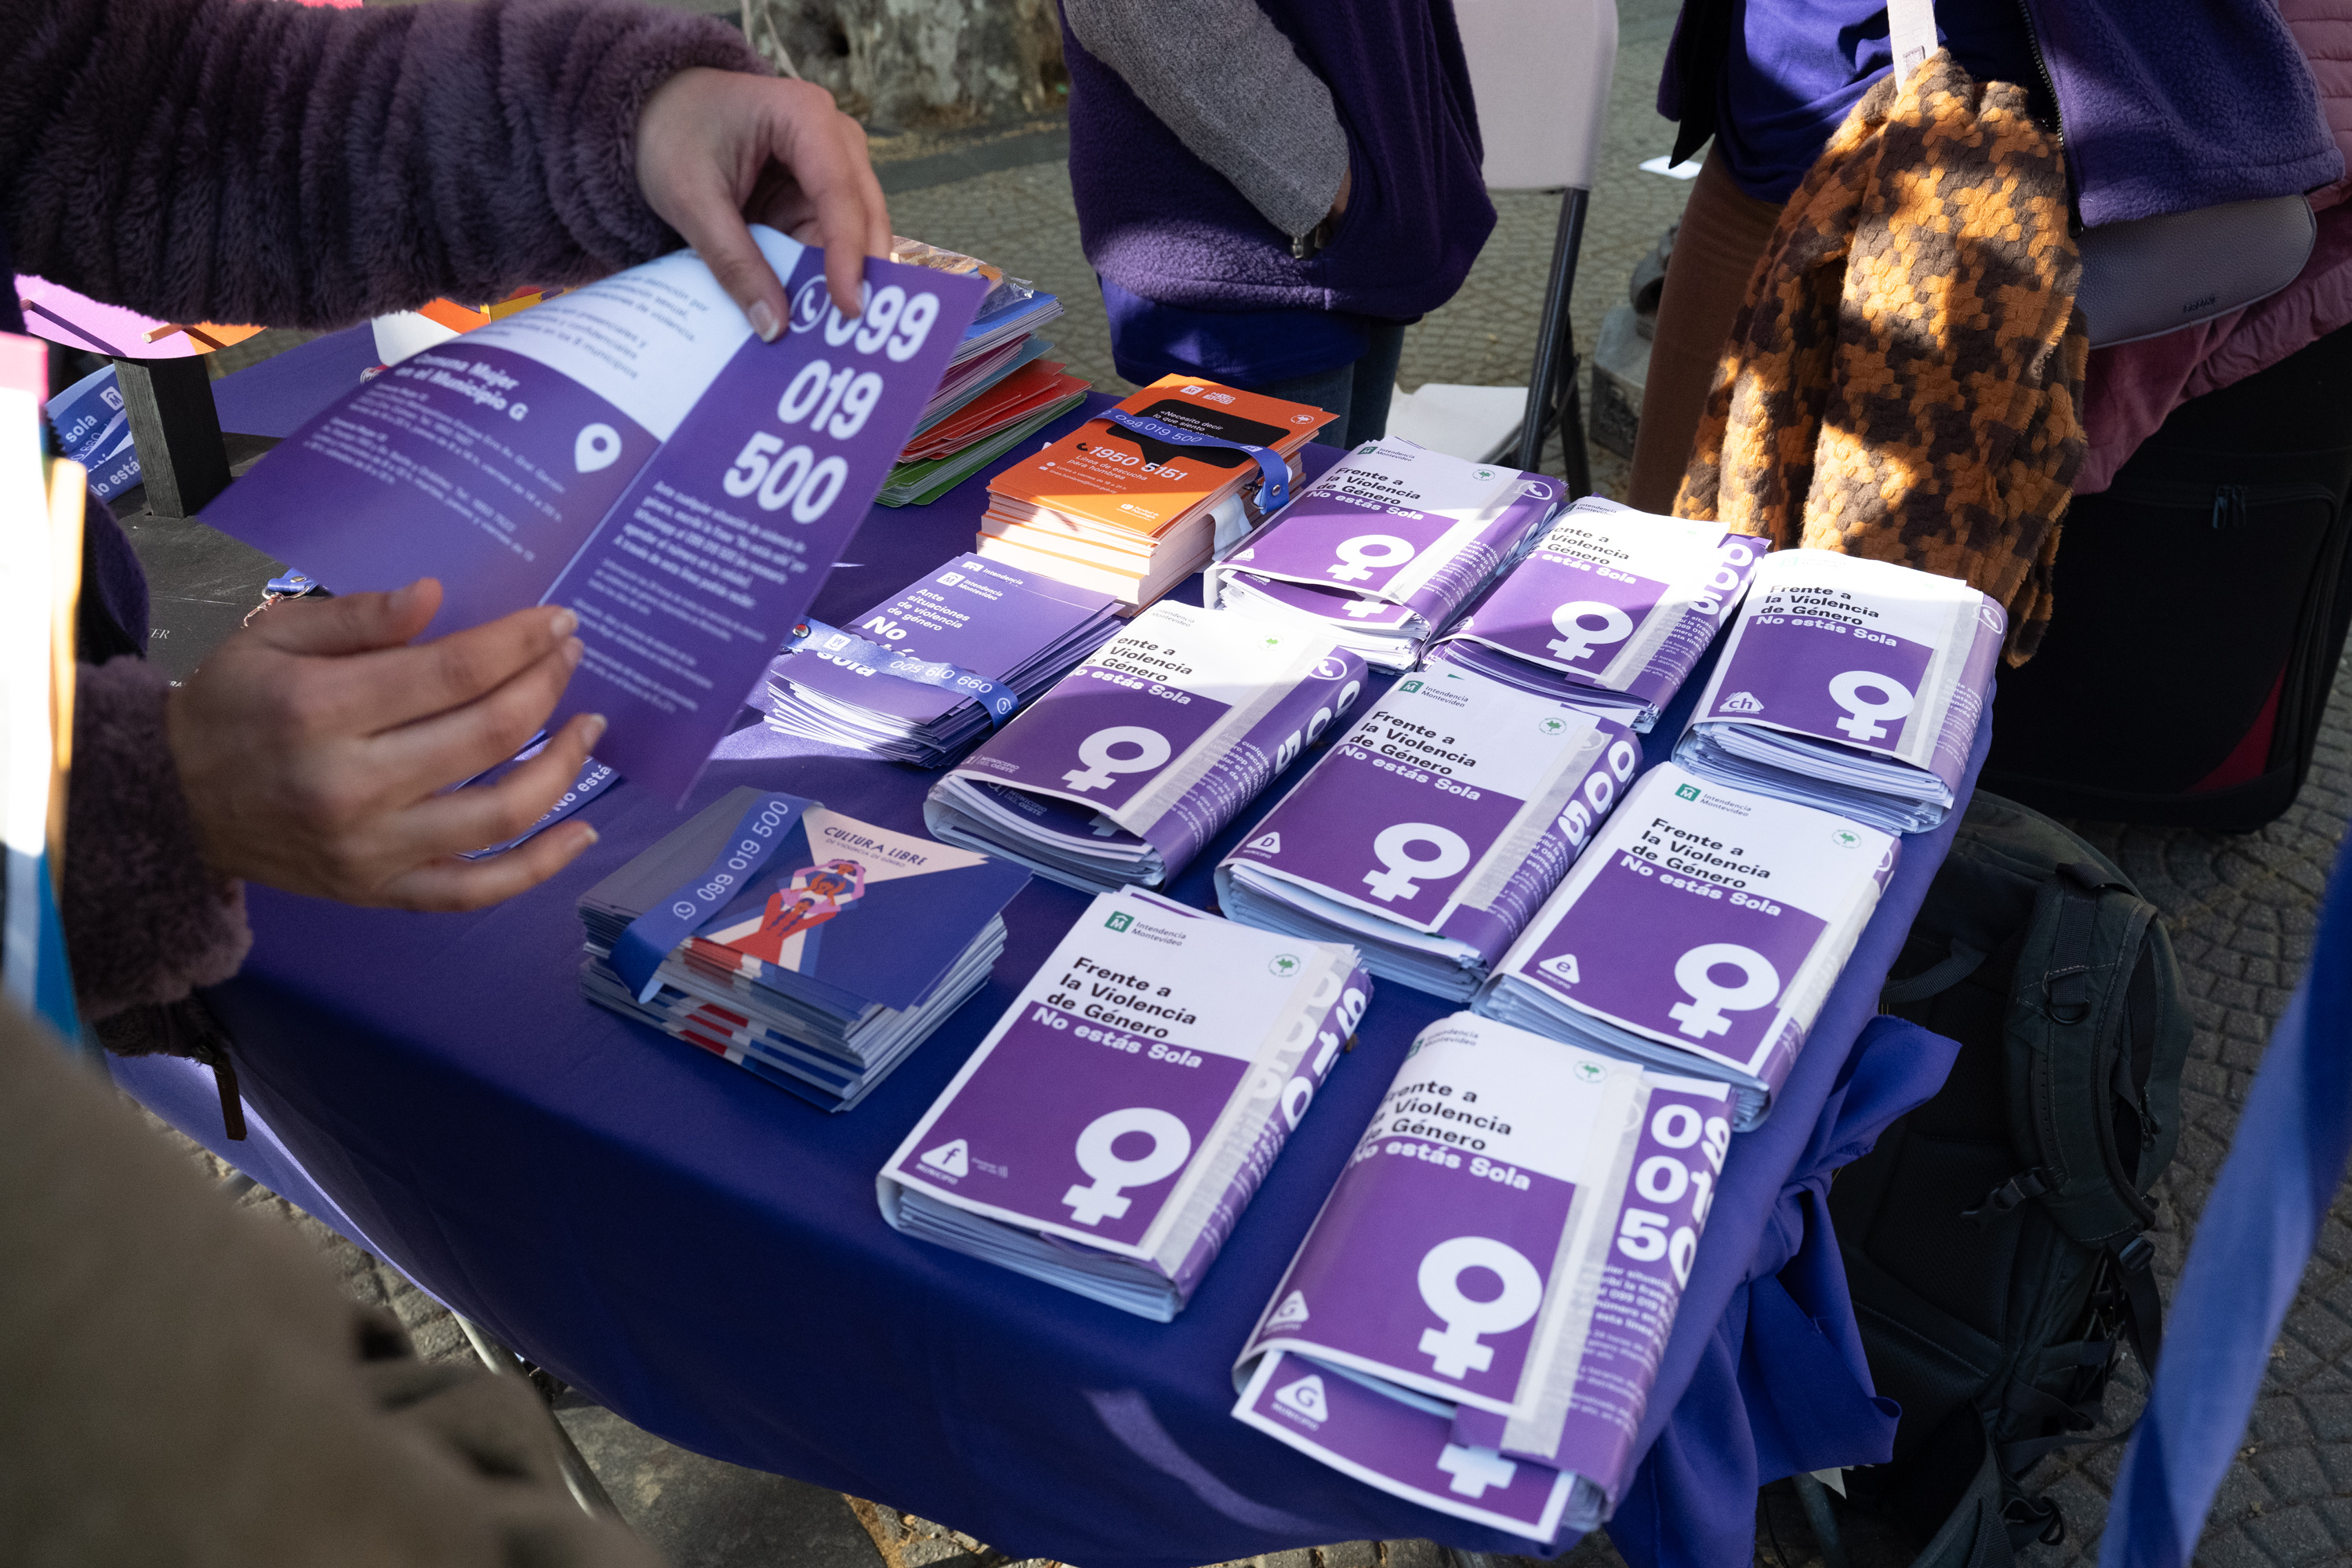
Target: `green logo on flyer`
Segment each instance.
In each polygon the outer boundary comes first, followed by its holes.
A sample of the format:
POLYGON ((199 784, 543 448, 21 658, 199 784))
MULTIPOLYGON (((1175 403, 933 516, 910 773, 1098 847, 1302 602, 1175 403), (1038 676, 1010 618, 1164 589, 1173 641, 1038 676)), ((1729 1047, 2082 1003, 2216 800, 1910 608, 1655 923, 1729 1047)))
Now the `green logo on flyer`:
POLYGON ((1277 977, 1288 978, 1297 974, 1302 966, 1300 959, 1289 954, 1279 954, 1272 960, 1269 966, 1270 973, 1277 977))
POLYGON ((1125 932, 1131 927, 1133 918, 1131 914, 1125 912, 1117 912, 1110 915, 1105 923, 1113 931, 1125 932))
POLYGON ((1423 682, 1417 679, 1402 683, 1399 689, 1404 692, 1416 692, 1422 689, 1423 682))
POLYGON ((1696 785, 1685 784, 1677 787, 1675 793, 1679 798, 1695 801, 1700 798, 1701 791, 1696 785))
POLYGON ((1606 1069, 1598 1063, 1588 1061, 1577 1063, 1575 1069, 1579 1077, 1587 1083, 1600 1082, 1606 1075, 1606 1069))
POLYGON ((1838 829, 1832 833, 1832 841, 1842 847, 1851 848, 1858 845, 1861 841, 1858 834, 1849 829, 1838 829))
POLYGON ((1564 721, 1555 718, 1549 718, 1541 721, 1539 728, 1542 733, 1549 735, 1557 735, 1563 731, 1566 727, 1564 721))

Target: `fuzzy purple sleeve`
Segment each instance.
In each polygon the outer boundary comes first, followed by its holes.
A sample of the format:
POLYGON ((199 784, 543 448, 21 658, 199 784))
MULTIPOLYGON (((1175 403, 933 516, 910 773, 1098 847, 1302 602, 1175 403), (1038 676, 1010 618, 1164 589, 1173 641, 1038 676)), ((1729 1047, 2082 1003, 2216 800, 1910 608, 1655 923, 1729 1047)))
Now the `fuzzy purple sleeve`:
POLYGON ((93 1023, 142 1005, 173 1002, 235 973, 251 944, 241 883, 215 878, 198 855, 194 825, 178 781, 165 733, 164 703, 170 682, 163 670, 136 658, 119 658, 100 666, 79 665, 60 912, 80 1008, 93 1023))
POLYGON ((445 295, 470 301, 498 298, 524 283, 578 283, 676 248, 679 238, 645 203, 635 183, 633 132, 642 103, 668 76, 694 65, 761 72, 760 59, 725 23, 615 0, 491 0, 349 11, 242 0, 0 0, 0 216, 20 269, 161 318, 331 328, 445 295))

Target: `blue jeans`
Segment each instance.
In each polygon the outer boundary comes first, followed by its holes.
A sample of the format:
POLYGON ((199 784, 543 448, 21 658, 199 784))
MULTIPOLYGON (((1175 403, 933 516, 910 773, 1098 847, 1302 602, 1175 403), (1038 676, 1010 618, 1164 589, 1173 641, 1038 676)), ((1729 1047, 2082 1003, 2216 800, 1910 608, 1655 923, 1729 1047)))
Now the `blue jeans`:
POLYGON ((1324 409, 1339 416, 1318 437, 1323 443, 1349 449, 1384 435, 1406 327, 1404 323, 1371 322, 1367 351, 1358 361, 1328 371, 1247 387, 1250 391, 1324 409))

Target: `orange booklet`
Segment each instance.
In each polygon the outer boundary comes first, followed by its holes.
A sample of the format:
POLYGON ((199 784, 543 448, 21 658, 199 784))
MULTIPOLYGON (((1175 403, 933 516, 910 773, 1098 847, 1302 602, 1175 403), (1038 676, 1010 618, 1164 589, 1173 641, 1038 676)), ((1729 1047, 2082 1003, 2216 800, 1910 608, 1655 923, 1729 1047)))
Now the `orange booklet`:
MULTIPOLYGON (((1083 532, 1104 529, 1156 539, 1245 486, 1255 489, 1261 470, 1252 455, 1236 447, 1183 446, 1139 435, 1098 417, 990 481, 991 511, 1005 521, 1048 525, 1058 521, 1083 532)), ((1323 410, 1171 374, 1124 400, 1118 408, 1192 432, 1272 448, 1286 459, 1336 416, 1323 410)))

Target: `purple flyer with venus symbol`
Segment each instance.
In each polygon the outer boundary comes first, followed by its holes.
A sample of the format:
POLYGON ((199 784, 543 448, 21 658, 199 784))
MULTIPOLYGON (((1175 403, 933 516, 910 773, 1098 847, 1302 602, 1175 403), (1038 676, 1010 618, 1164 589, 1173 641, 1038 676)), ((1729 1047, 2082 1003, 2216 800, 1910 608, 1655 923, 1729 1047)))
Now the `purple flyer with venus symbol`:
POLYGON ((401 361, 314 418, 206 509, 205 521, 309 572, 340 593, 391 589, 423 574, 440 578, 446 598, 427 635, 443 636, 537 603, 574 610, 585 654, 553 719, 593 710, 611 719, 598 755, 640 787, 681 799, 767 662, 815 594, 921 414, 984 290, 980 280, 868 259, 863 315, 844 319, 826 294, 822 253, 758 226, 752 232, 793 302, 788 332, 761 343, 698 257, 682 251, 556 298, 401 361))

